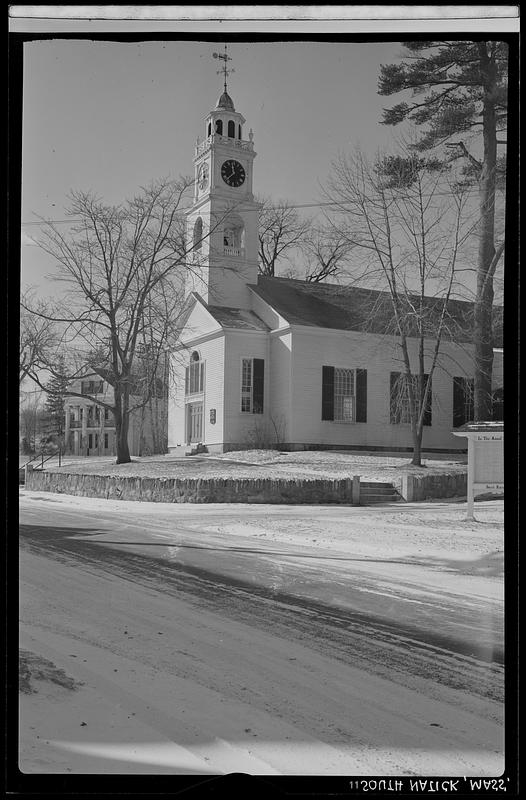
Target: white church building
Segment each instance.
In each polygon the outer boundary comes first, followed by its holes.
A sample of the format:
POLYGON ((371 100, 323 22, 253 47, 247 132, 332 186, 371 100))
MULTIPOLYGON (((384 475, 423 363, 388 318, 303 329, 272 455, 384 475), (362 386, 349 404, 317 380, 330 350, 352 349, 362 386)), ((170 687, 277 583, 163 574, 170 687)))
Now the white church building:
MULTIPOLYGON (((258 225, 260 208, 253 195, 254 144, 252 130, 245 138, 245 120, 224 88, 215 108, 205 118, 205 137, 196 144, 194 202, 187 216, 187 235, 194 248, 188 259, 187 296, 178 347, 172 356, 172 377, 168 413, 168 445, 170 452, 184 452, 201 447, 212 453, 252 447, 277 446, 281 449, 317 449, 412 450, 412 440, 404 385, 401 349, 395 331, 388 332, 393 315, 390 295, 377 290, 258 276, 258 225)), ((426 411, 422 449, 432 451, 453 451, 465 448, 465 443, 451 431, 471 419, 474 363, 467 321, 473 305, 456 300, 449 309, 453 321, 432 378, 431 403, 426 411)), ((502 392, 502 350, 494 358, 494 388, 502 392)), ((412 366, 416 371, 418 339, 410 339, 412 366)))

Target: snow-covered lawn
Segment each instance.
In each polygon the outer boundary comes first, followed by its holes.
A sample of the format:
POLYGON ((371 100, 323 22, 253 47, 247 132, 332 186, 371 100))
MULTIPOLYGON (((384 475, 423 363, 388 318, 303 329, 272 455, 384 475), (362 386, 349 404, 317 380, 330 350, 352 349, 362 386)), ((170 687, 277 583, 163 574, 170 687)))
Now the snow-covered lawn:
POLYGON ((54 461, 49 470, 115 476, 187 477, 258 478, 266 477, 335 479, 360 475, 362 480, 381 481, 394 480, 403 473, 425 474, 463 472, 467 469, 467 460, 464 454, 442 456, 435 454, 424 455, 421 468, 411 465, 411 454, 395 454, 360 452, 310 451, 282 452, 271 450, 248 450, 230 452, 225 454, 178 457, 167 455, 133 458, 131 463, 116 465, 114 457, 66 457, 60 469, 54 461))

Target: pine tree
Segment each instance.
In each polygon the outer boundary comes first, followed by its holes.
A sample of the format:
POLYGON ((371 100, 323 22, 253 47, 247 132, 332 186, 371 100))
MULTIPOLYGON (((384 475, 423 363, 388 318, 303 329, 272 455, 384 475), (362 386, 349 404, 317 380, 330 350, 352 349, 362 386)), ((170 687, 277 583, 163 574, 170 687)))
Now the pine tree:
POLYGON ((402 63, 382 66, 379 81, 379 95, 391 95, 406 90, 411 92, 412 102, 401 102, 384 111, 382 123, 392 125, 408 120, 423 128, 422 136, 416 146, 420 152, 443 146, 449 147, 449 159, 460 158, 464 161, 463 178, 478 182, 480 215, 477 282, 474 309, 475 388, 475 420, 492 419, 491 385, 493 356, 492 310, 494 296, 493 279, 496 267, 504 248, 504 242, 495 247, 495 199, 497 179, 503 163, 498 154, 498 145, 507 143, 498 136, 507 126, 507 97, 508 45, 502 41, 460 41, 420 41, 403 43, 407 51, 407 60, 402 63))
POLYGON ((65 418, 65 398, 68 385, 68 381, 65 377, 65 370, 63 362, 57 366, 56 373, 45 386, 47 396, 45 404, 45 435, 44 439, 46 444, 53 442, 60 447, 64 448, 65 418))

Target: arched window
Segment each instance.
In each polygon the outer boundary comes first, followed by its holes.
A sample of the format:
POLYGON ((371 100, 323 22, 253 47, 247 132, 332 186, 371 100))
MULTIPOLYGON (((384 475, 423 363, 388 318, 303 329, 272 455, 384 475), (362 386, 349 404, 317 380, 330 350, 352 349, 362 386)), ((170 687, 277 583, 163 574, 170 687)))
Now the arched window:
POLYGON ((212 129, 211 122, 208 123, 207 132, 207 136, 210 137, 212 129))
POLYGON ((193 351, 190 357, 190 362, 185 371, 185 395, 188 395, 200 393, 204 391, 204 364, 198 351, 193 351))
POLYGON ((229 120, 228 125, 228 137, 231 138, 235 138, 235 122, 231 120, 229 120))
POLYGON ((229 215, 228 219, 225 224, 223 239, 225 249, 226 248, 235 248, 237 251, 243 249, 245 245, 245 230, 242 218, 237 215, 229 215))
POLYGON ((201 217, 198 217, 194 225, 193 234, 193 244, 194 250, 200 250, 202 245, 203 231, 203 222, 201 217))
POLYGON ((220 119, 216 121, 216 133, 219 133, 217 134, 222 135, 223 131, 223 123, 220 119))
POLYGON ((241 124, 239 124, 238 127, 238 139, 242 140, 242 131, 241 124))

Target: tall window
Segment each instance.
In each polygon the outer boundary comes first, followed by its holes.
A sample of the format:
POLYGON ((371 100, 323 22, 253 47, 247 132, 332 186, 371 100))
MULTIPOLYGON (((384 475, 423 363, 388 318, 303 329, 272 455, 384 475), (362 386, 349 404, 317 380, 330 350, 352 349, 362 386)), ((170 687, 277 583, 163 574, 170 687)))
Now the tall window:
POLYGON ((235 122, 231 120, 228 123, 228 137, 231 138, 235 138, 235 122))
POLYGON ((322 420, 349 423, 367 421, 367 370, 361 369, 336 368, 332 366, 323 366, 322 371, 322 420))
POLYGON ((242 363, 241 388, 241 411, 247 413, 262 414, 264 403, 264 360, 255 358, 243 358, 242 363))
POLYGON ((204 391, 204 362, 200 360, 200 356, 198 352, 194 351, 191 356, 190 364, 186 367, 185 376, 185 395, 190 395, 200 393, 204 391))
POLYGON ((222 135, 223 131, 223 124, 222 120, 217 120, 216 123, 216 133, 219 133, 217 134, 222 135))
POLYGON ((194 250, 200 250, 202 246, 203 230, 203 222, 201 217, 198 217, 195 223, 193 230, 193 244, 194 250))
POLYGON ((463 377, 453 377, 453 427, 459 427, 474 419, 474 379, 463 377))
MULTIPOLYGON (((396 372, 390 372, 390 420, 391 424, 411 424, 409 389, 410 385, 412 385, 416 413, 418 418, 420 412, 419 379, 417 375, 408 376, 404 373, 396 372)), ((430 426, 432 423, 432 410, 431 387, 430 385, 423 420, 423 425, 430 426)), ((424 392, 429 380, 429 376, 425 373, 424 378, 424 392)))
POLYGON ((334 374, 334 421, 350 422, 354 421, 354 370, 336 368, 334 374))

